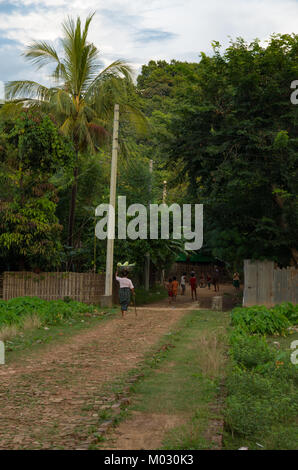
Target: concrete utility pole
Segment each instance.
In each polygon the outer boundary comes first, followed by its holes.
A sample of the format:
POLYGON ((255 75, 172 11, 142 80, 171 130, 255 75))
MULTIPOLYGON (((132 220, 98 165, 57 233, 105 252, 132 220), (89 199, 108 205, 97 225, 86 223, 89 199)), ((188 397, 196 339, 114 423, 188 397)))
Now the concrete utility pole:
POLYGON ((110 199, 109 203, 114 209, 114 213, 109 212, 108 217, 108 228, 107 226, 108 234, 107 244, 106 265, 105 294, 102 298, 101 306, 112 306, 113 268, 114 241, 115 227, 115 217, 116 195, 117 168, 118 146, 119 122, 119 104, 115 104, 114 109, 113 137, 112 150, 111 174, 110 183, 110 199))
MULTIPOLYGON (((164 205, 166 203, 167 193, 167 182, 165 179, 163 182, 163 196, 162 201, 164 205)), ((163 269, 161 273, 161 282, 163 285, 165 278, 165 270, 163 269)))
MULTIPOLYGON (((145 276, 145 290, 149 291, 150 285, 150 253, 146 253, 146 257, 145 276)), ((149 162, 150 181, 149 190, 149 198, 150 196, 148 207, 150 212, 151 197, 152 185, 152 182, 153 162, 152 158, 149 162)))
POLYGON ((167 191, 167 181, 165 181, 167 180, 163 181, 163 201, 164 205, 166 203, 167 191))

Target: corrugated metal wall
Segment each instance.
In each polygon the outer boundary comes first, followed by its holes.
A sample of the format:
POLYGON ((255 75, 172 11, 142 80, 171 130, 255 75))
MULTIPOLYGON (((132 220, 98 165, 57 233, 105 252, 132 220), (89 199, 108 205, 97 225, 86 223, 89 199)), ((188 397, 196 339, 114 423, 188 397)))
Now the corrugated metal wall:
POLYGON ((264 305, 269 307, 284 302, 298 303, 298 270, 293 267, 289 267, 281 269, 274 267, 274 262, 270 261, 258 261, 244 260, 244 283, 243 306, 264 305))

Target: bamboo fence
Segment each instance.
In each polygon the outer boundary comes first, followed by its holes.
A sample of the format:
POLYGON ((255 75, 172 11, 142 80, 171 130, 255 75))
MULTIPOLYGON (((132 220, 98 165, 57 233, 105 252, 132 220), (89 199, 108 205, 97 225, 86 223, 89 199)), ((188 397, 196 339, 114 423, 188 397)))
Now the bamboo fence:
POLYGON ((60 272, 46 272, 38 274, 30 272, 3 272, 3 299, 8 300, 15 297, 28 296, 32 297, 36 296, 45 300, 55 300, 68 298, 85 303, 100 303, 100 296, 104 294, 105 278, 104 274, 86 273, 60 272))

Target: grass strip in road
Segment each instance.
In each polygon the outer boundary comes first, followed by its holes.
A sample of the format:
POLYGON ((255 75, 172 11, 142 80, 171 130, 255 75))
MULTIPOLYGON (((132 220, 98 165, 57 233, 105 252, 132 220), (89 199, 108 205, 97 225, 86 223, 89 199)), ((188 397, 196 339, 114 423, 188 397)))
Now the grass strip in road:
POLYGON ((139 368, 138 372, 143 374, 142 379, 136 382, 131 388, 133 401, 128 410, 145 413, 147 416, 159 414, 162 420, 164 416, 176 416, 180 424, 169 431, 163 438, 162 449, 210 449, 219 447, 219 441, 216 428, 213 423, 222 422, 222 411, 219 401, 222 391, 222 383, 225 373, 226 327, 229 321, 229 314, 221 312, 205 311, 194 311, 184 317, 174 331, 168 333, 160 342, 153 355, 148 355, 143 365, 139 368))

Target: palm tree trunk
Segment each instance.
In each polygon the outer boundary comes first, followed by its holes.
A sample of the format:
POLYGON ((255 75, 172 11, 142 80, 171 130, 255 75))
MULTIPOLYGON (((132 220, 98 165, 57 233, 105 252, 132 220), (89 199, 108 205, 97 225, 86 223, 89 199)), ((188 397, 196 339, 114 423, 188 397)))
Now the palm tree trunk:
POLYGON ((70 204, 69 215, 68 236, 68 244, 69 246, 73 246, 73 239, 74 225, 75 219, 76 199, 77 194, 78 174, 78 168, 77 165, 74 169, 74 181, 72 187, 70 204))

